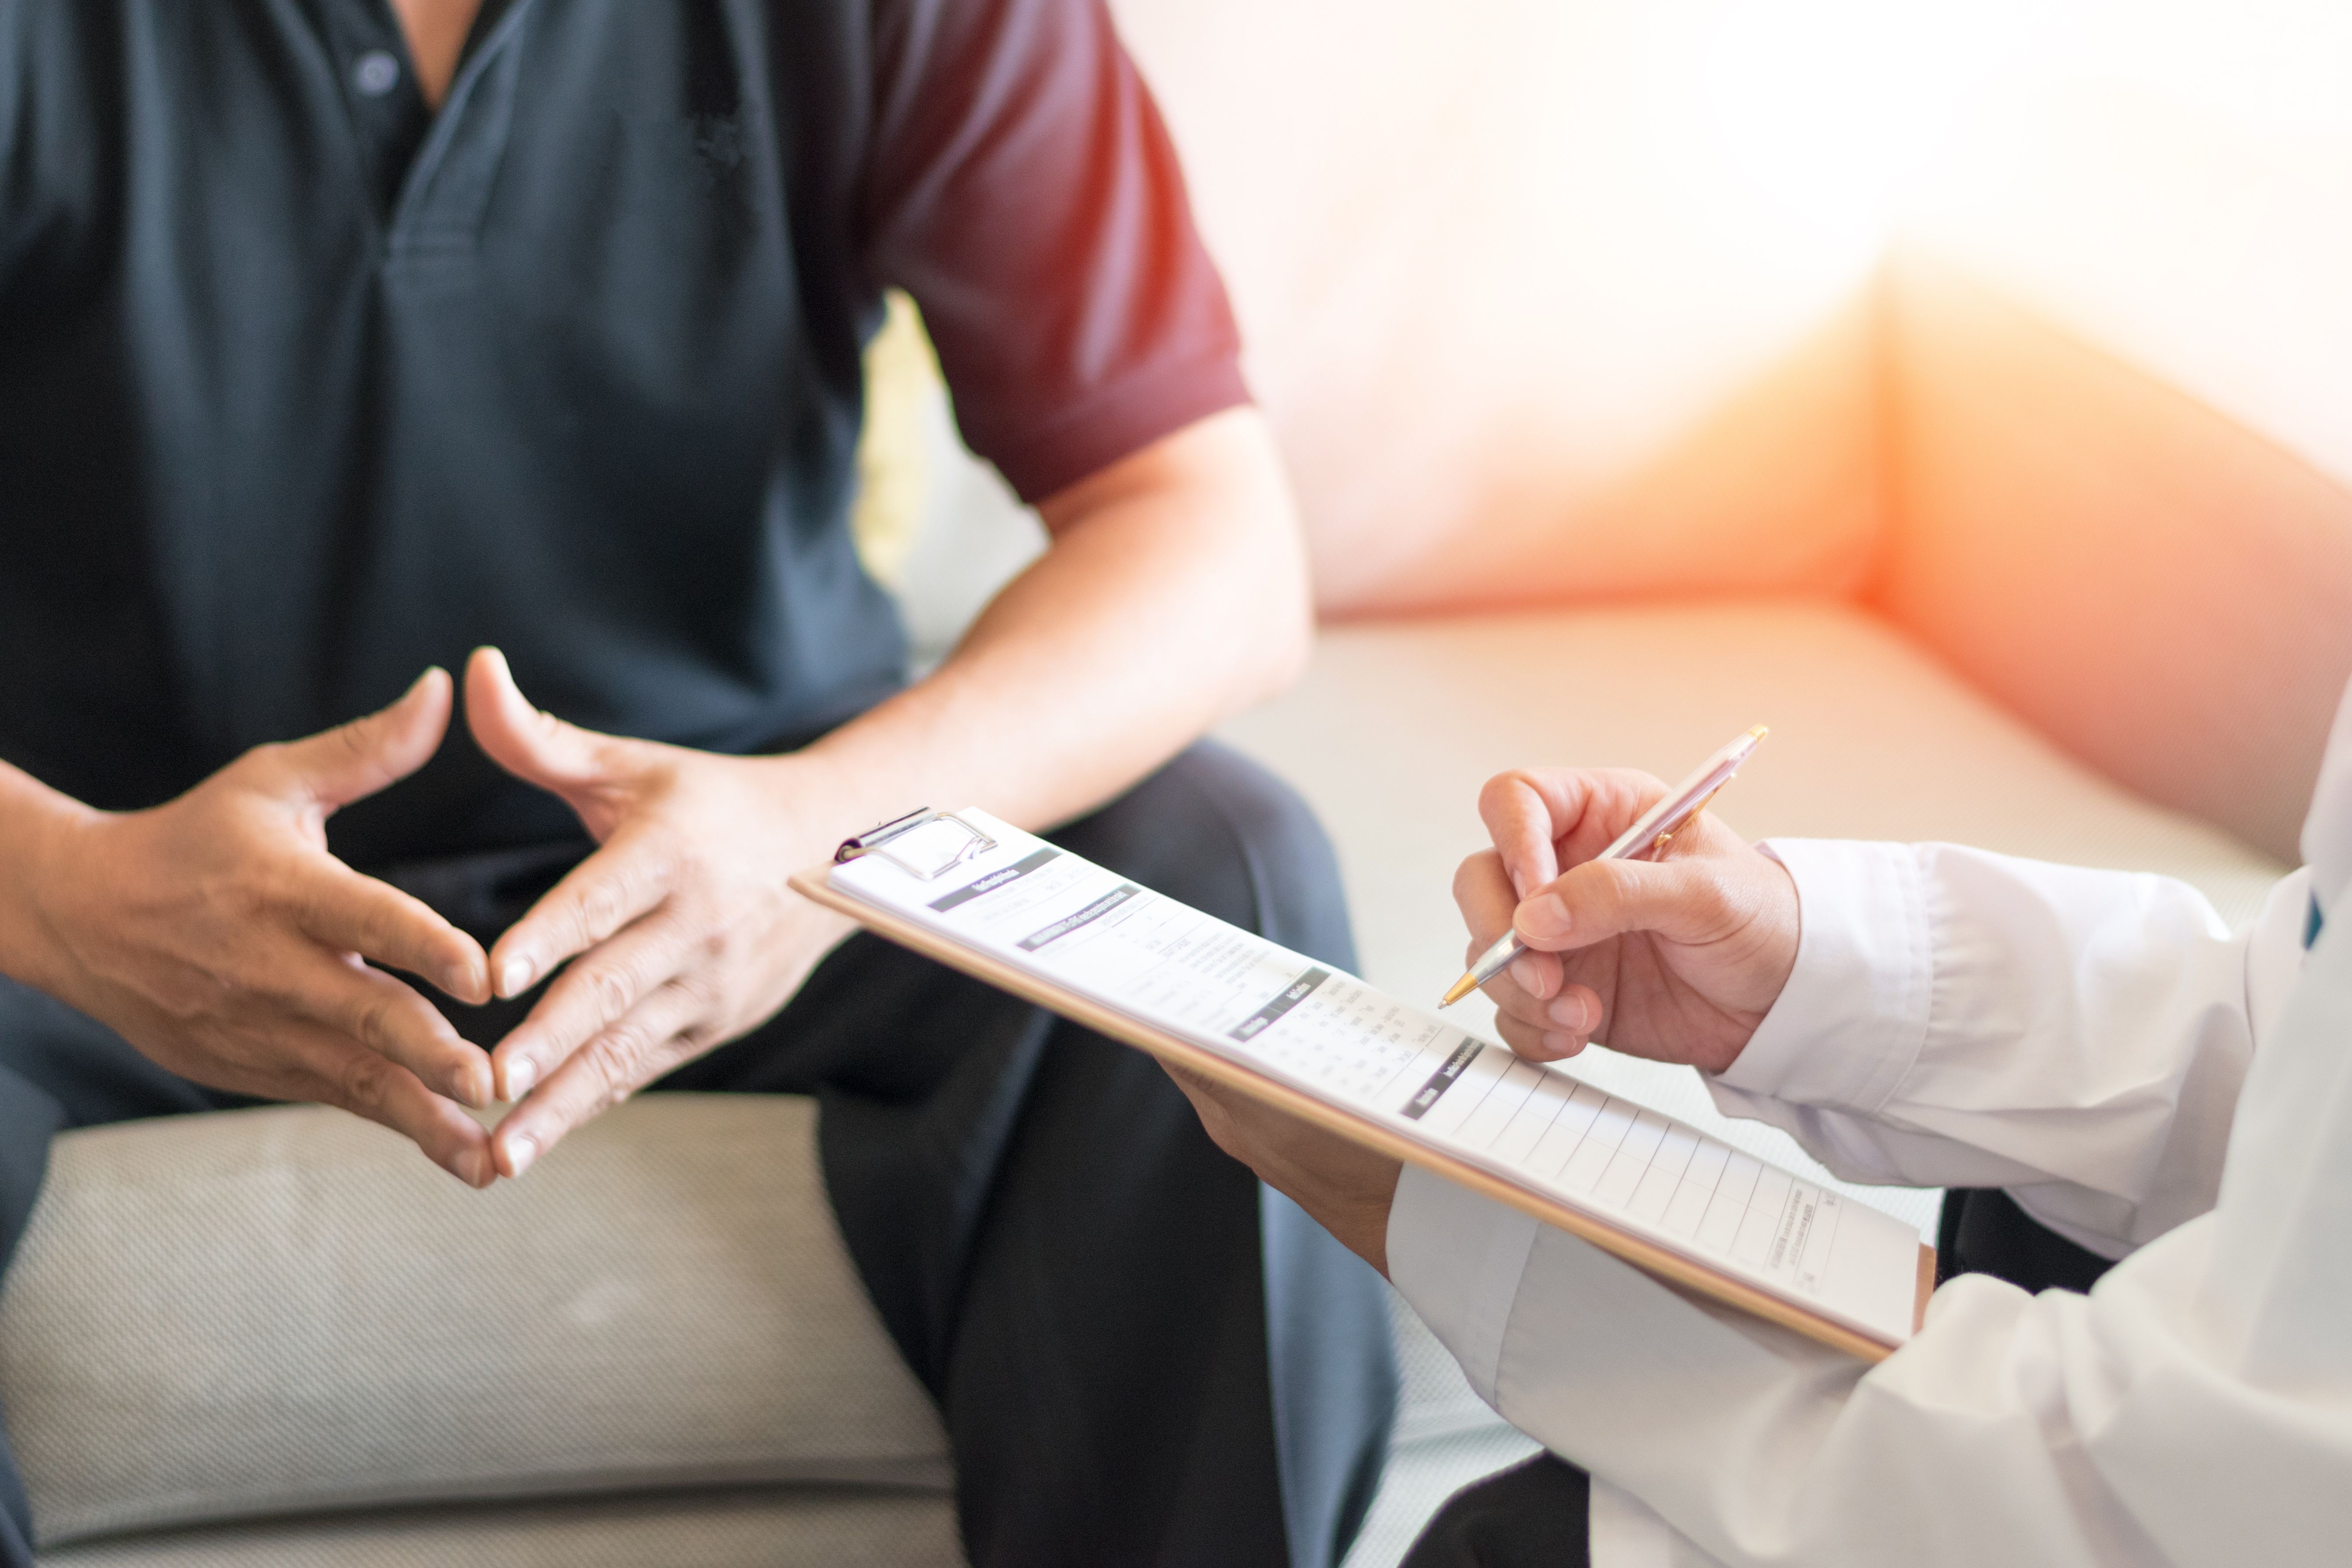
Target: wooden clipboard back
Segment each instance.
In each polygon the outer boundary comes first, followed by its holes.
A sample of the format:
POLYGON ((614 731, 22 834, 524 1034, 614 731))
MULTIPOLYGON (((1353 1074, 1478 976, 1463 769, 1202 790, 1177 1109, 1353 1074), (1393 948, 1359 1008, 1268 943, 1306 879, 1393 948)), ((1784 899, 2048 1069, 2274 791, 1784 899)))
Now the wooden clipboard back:
MULTIPOLYGON (((1575 1236, 1668 1283, 1728 1304, 1869 1363, 1885 1360, 1895 1348, 1516 1184, 1195 1045, 831 886, 828 865, 794 874, 789 885, 813 901, 847 916, 876 934, 1221 1085, 1308 1121, 1390 1157, 1419 1166, 1575 1236)), ((1935 1251, 1922 1245, 1915 1316, 1917 1327, 1935 1283, 1935 1251)))

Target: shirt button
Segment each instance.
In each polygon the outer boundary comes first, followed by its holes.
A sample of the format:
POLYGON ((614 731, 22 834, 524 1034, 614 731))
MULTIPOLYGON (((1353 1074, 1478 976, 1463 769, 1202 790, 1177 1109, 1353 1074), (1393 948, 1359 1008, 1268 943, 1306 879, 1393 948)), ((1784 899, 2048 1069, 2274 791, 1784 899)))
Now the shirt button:
POLYGON ((370 97, 380 97, 391 91, 398 82, 401 67, 394 56, 384 50, 372 50, 361 55, 353 64, 353 83, 361 93, 370 97))

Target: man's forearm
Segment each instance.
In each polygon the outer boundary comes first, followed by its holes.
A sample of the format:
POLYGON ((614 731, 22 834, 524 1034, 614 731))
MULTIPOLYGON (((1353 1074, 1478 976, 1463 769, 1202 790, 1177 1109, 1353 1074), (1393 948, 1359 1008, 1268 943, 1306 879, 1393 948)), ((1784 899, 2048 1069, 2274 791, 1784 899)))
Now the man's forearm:
POLYGON ((1240 410, 1202 420, 1046 501, 1044 511, 1055 545, 988 607, 954 654, 931 677, 801 754, 864 786, 886 779, 895 794, 872 801, 873 813, 920 805, 979 804, 1027 827, 1043 827, 1076 816, 1118 794, 1230 713, 1280 689, 1297 675, 1310 640, 1312 619, 1303 548, 1272 439, 1255 411, 1240 410))
POLYGON ((916 806, 978 805, 1039 829, 1108 800, 1226 714, 1295 674, 1310 629, 1303 561, 1278 463, 1255 414, 1204 420, 1052 499, 1042 508, 1055 547, 1000 595, 939 672, 803 752, 768 758, 719 757, 582 731, 531 708, 496 653, 482 649, 468 665, 467 722, 494 761, 571 803, 601 847, 500 938, 489 956, 501 994, 513 996, 568 963, 527 1018, 493 1052, 505 1098, 523 1097, 494 1138, 500 1171, 517 1176, 570 1130, 679 1062, 773 1016, 843 930, 843 922, 782 891, 780 875, 819 860, 842 836, 916 806), (612 1048, 581 1050, 600 1035, 612 1048))
POLYGON ((89 815, 89 809, 12 765, 0 762, 0 975, 45 990, 56 985, 54 945, 40 913, 42 862, 46 847, 58 829, 89 815))

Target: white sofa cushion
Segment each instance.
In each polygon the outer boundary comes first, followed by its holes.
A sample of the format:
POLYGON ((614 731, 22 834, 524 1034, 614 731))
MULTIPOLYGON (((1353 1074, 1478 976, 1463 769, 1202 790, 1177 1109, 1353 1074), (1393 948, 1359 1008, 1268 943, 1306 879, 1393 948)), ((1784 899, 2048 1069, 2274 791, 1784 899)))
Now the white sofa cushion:
POLYGON ((127 1124, 62 1136, 41 1204, 0 1297, 0 1395, 45 1545, 139 1529, 404 1503, 740 1483, 862 1483, 942 1490, 951 1474, 935 1409, 899 1358, 852 1269, 822 1193, 812 1100, 785 1097, 653 1095, 625 1106, 576 1134, 528 1179, 477 1194, 440 1174, 399 1137, 334 1110, 288 1108, 127 1124))
POLYGON ((1433 995, 1459 973, 1465 940, 1448 890, 1455 865, 1485 842, 1475 807, 1479 786, 1495 773, 1527 764, 1642 767, 1673 779, 1750 723, 1769 724, 1772 736, 1714 809, 1743 834, 1953 840, 2038 858, 2167 872, 2198 884, 2233 919, 2250 917, 2282 866, 2210 826, 2146 803, 2072 760, 1951 673, 1890 622, 1847 604, 1811 600, 1722 600, 1340 625, 1323 631, 1309 673, 1286 695, 1227 724, 1223 733, 1292 781, 1318 810, 1338 846, 1368 978, 1405 996, 1433 995))

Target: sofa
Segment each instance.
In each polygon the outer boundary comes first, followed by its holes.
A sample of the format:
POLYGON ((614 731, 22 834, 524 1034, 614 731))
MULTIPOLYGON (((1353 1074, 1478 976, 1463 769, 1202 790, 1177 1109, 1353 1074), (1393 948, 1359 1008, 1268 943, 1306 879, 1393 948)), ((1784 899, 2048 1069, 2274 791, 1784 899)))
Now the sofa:
MULTIPOLYGON (((1136 0, 1117 9, 1163 98, 1253 345, 1252 374, 1297 475, 1327 625, 1305 679, 1222 732, 1296 784, 1333 833, 1369 978, 1404 997, 1431 999, 1460 968, 1449 876, 1477 842, 1477 784, 1521 763, 1617 763, 1672 775, 1751 722, 1774 734, 1717 809, 1742 833, 1934 838, 2186 878, 2239 920, 2287 865, 2334 699, 2352 668, 2352 454, 2276 413, 2305 402, 2215 374, 2185 329, 2157 336, 2096 286, 2098 268, 2127 270, 2136 213, 2119 197, 2064 254, 2036 250, 2063 215, 2019 240, 1957 197, 1939 218, 1810 246, 1672 210, 1678 129, 1643 153, 1647 105, 1680 91, 1656 60, 1714 59, 1702 6, 1662 5, 1647 31, 1597 0, 1487 0, 1451 8, 1382 0, 1136 0)), ((940 1428, 863 1297, 821 1196, 805 1100, 652 1096, 614 1110, 520 1183, 467 1194, 376 1127, 296 1107, 92 1130, 62 1138, 35 1226, 0 1289, 0 1397, 30 1488, 46 1563, 134 1568, 263 1564, 944 1564, 959 1561, 940 1428)), ((864 542, 929 658, 1039 544, 1035 525, 961 449, 910 312, 875 345, 864 542)), ((1350 1568, 1391 1564, 1445 1491, 1528 1450, 1483 1407, 1400 1303, 1406 1395, 1390 1468, 1350 1568)), ((1722 1121, 1689 1076, 1593 1051, 1577 1069, 1744 1146, 1804 1163, 1777 1132, 1722 1121)), ((1937 1194, 1858 1194, 1931 1231, 1937 1194)), ((2061 139, 2045 164, 2097 158, 2061 139)))

